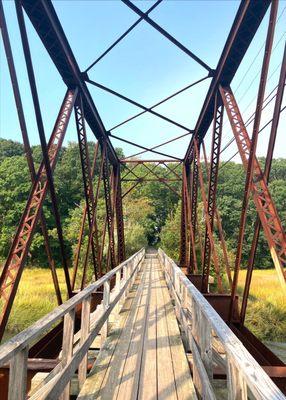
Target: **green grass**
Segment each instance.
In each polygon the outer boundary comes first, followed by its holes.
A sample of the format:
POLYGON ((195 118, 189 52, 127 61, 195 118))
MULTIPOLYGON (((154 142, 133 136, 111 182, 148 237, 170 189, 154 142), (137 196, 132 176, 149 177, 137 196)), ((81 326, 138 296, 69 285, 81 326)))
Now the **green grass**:
MULTIPOLYGON (((41 268, 30 268, 24 270, 8 322, 7 329, 4 339, 5 340, 26 328, 48 313, 57 306, 57 301, 54 288, 50 270, 41 268)), ((63 269, 57 269, 58 278, 62 294, 63 301, 66 301, 66 291, 63 269)))
MULTIPOLYGON (((246 326, 257 336, 262 340, 286 342, 286 300, 279 283, 275 270, 254 270, 246 319, 246 326)), ((24 269, 19 288, 12 310, 9 321, 5 338, 6 339, 26 328, 57 306, 57 302, 51 276, 50 270, 39 268, 24 269)), ((59 269, 57 271, 62 292, 66 294, 63 270, 59 269)), ((239 292, 242 293, 242 289, 245 278, 246 270, 241 270, 239 280, 239 292)), ((67 299, 63 294, 63 300, 67 299)))
MULTIPOLYGON (((274 269, 270 270, 254 270, 253 274, 245 324, 260 340, 277 341, 286 342, 286 297, 278 280, 276 271, 274 269)), ((242 270, 239 277, 239 293, 241 294, 245 279, 246 271, 242 270)))

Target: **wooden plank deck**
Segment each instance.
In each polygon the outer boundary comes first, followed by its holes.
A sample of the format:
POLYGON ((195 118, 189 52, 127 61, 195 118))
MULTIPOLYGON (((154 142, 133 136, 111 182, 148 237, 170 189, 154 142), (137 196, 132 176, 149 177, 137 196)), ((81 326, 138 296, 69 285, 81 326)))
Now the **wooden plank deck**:
POLYGON ((147 255, 143 265, 119 315, 117 326, 113 327, 89 375, 86 380, 78 397, 79 400, 105 399, 131 400, 136 399, 145 400, 165 399, 176 400, 197 399, 185 352, 183 346, 175 314, 163 274, 157 258, 156 254, 147 255))

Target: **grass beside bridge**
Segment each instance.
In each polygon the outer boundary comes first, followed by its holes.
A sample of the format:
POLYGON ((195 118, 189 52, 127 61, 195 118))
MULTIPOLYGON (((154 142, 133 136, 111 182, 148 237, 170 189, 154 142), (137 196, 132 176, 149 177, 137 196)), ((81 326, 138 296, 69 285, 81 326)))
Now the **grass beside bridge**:
MULTIPOLYGON (((255 270, 254 272, 250 294, 246 325, 259 339, 263 340, 279 342, 279 341, 286 342, 285 331, 286 333, 286 300, 281 290, 275 270, 255 270)), ((28 268, 24 270, 19 289, 12 310, 8 325, 8 331, 5 337, 6 339, 21 331, 49 312, 57 306, 57 302, 51 277, 50 270, 41 268, 28 268)), ((64 275, 62 269, 57 270, 62 293, 66 293, 65 290, 64 275)), ((240 274, 239 285, 240 293, 245 277, 246 271, 242 270, 240 274)), ((67 296, 63 295, 64 300, 67 296)))

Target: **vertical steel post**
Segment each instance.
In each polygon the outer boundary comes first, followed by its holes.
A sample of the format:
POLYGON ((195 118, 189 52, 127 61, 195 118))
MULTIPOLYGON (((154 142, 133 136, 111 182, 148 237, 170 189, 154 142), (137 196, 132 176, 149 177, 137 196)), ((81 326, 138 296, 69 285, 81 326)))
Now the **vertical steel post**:
POLYGON ((191 181, 190 185, 191 195, 191 226, 193 237, 194 238, 192 242, 190 242, 190 260, 197 260, 196 251, 196 244, 197 220, 197 208, 198 186, 198 164, 197 155, 193 150, 193 164, 191 176, 191 181))
POLYGON ((183 167, 182 176, 183 174, 181 193, 181 217, 180 238, 180 254, 179 263, 180 267, 186 267, 187 263, 187 234, 186 201, 186 181, 185 166, 183 163, 182 169, 183 167))
MULTIPOLYGON (((83 106, 81 95, 79 95, 75 104, 75 116, 78 138, 80 153, 84 186, 84 190, 86 202, 89 229, 91 232, 91 242, 90 244, 92 252, 93 265, 94 269, 95 279, 97 279, 98 275, 98 260, 99 254, 98 249, 98 245, 97 226, 95 214, 95 203, 93 189, 92 176, 90 167, 90 163, 86 132, 85 126, 83 106)), ((86 269, 88 261, 88 255, 85 259, 84 269, 86 269)))
MULTIPOLYGON (((218 106, 218 93, 216 93, 214 104, 213 132, 212 138, 210 166, 209 179, 208 193, 207 212, 209 216, 211 230, 213 231, 214 220, 216 205, 216 197, 220 152, 222 132, 223 118, 223 106, 218 106)), ((202 272, 202 291, 207 293, 208 287, 209 273, 210 269, 211 253, 211 247, 210 240, 208 232, 208 228, 206 227, 205 233, 204 250, 204 254, 202 272)))
POLYGON ((103 149, 104 154, 103 171, 103 179, 105 195, 107 225, 109 237, 109 241, 111 269, 112 269, 116 266, 115 247, 114 236, 114 232, 113 228, 114 226, 113 221, 112 198, 109 179, 110 175, 108 159, 107 150, 105 143, 103 149))
POLYGON ((202 199, 205 215, 206 226, 207 226, 210 243, 211 250, 214 264, 215 271, 217 278, 218 288, 219 292, 223 292, 222 280, 220 274, 219 264, 218 257, 215 246, 215 243, 212 230, 211 228, 211 224, 210 219, 207 208, 207 199, 204 186, 203 175, 200 162, 199 153, 199 148, 197 143, 197 139, 195 137, 194 142, 194 150, 196 154, 197 159, 198 171, 198 175, 201 193, 202 199))
POLYGON ((186 215, 187 219, 187 229, 189 232, 189 241, 188 245, 189 251, 189 256, 187 262, 187 269, 189 274, 198 272, 197 263, 196 253, 195 248, 195 239, 194 235, 192 222, 191 217, 192 213, 191 196, 191 190, 190 186, 191 174, 191 169, 189 164, 186 164, 183 170, 183 178, 185 177, 186 182, 185 186, 186 204, 187 211, 186 215))
MULTIPOLYGON (((76 279, 81 250, 84 234, 84 229, 86 220, 87 212, 87 206, 85 205, 83 209, 80 231, 78 238, 77 247, 76 246, 75 257, 73 267, 72 284, 71 282, 72 288, 72 290, 74 290, 76 279)), ((95 172, 97 160, 99 144, 97 140, 94 151, 94 155, 91 173, 92 180, 93 180, 95 172)))
MULTIPOLYGON (((227 246, 225 241, 223 229, 219 212, 217 206, 215 208, 215 216, 219 234, 219 237, 221 245, 225 263, 227 276, 228 277, 229 285, 231 288, 232 282, 230 264, 228 256, 227 246)), ((204 142, 202 142, 202 145, 204 157, 205 167, 207 172, 208 180, 209 178, 209 171, 207 161, 206 151, 204 142)))
POLYGON ((124 226, 123 214, 122 199, 121 176, 121 167, 119 163, 117 167, 113 166, 114 181, 116 182, 115 203, 116 216, 117 238, 117 252, 118 264, 124 261, 126 257, 125 253, 125 249, 124 226))

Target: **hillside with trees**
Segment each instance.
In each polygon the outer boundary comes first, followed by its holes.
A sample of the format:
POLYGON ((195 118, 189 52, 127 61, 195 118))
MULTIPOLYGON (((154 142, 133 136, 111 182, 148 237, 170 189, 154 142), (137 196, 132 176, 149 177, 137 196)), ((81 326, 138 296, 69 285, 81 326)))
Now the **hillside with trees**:
MULTIPOLYGON (((181 205, 179 197, 161 182, 150 181, 138 186, 125 197, 123 204, 127 254, 131 254, 140 247, 149 245, 154 246, 161 246, 177 261, 180 237, 180 219, 181 205)), ((8 252, 12 237, 25 205, 28 194, 31 186, 28 168, 22 144, 10 140, 0 139, 0 259, 4 260, 8 252)), ((76 243, 84 200, 82 177, 78 145, 72 142, 61 150, 59 159, 55 172, 55 184, 68 255, 71 264, 76 243)), ((241 164, 231 162, 220 168, 218 188, 217 203, 223 222, 223 227, 230 257, 234 257, 239 226, 240 210, 244 187, 244 172, 241 164)), ((273 163, 269 187, 284 226, 286 222, 286 159, 274 159, 273 163)), ((33 240, 27 263, 31 266, 47 267, 42 234, 38 228, 33 240)), ((44 207, 44 213, 46 218, 51 245, 56 262, 60 266, 60 256, 51 203, 48 195, 44 207)), ((261 233, 257 254, 255 267, 261 269, 273 267, 267 244, 261 233)), ((251 243, 251 235, 255 221, 256 213, 253 203, 251 203, 245 237, 243 265, 245 266, 251 243)), ((204 218, 201 201, 199 196, 198 209, 198 219, 203 235, 204 218)), ((41 156, 40 146, 34 146, 32 150, 36 166, 40 164, 41 156)), ((104 202, 102 193, 98 208, 99 220, 104 218, 104 202)), ((137 166, 136 171, 137 176, 142 176, 147 173, 143 166, 137 166)), ((169 182, 173 189, 180 193, 181 182, 169 182)), ((89 143, 90 156, 92 160, 94 149, 94 143, 89 143)), ((123 182, 123 193, 132 185, 128 182, 123 182)), ((164 176, 165 167, 158 166, 159 175, 164 176)), ((122 149, 117 149, 118 155, 123 156, 122 149)), ((99 165, 94 173, 97 180, 99 165)))

